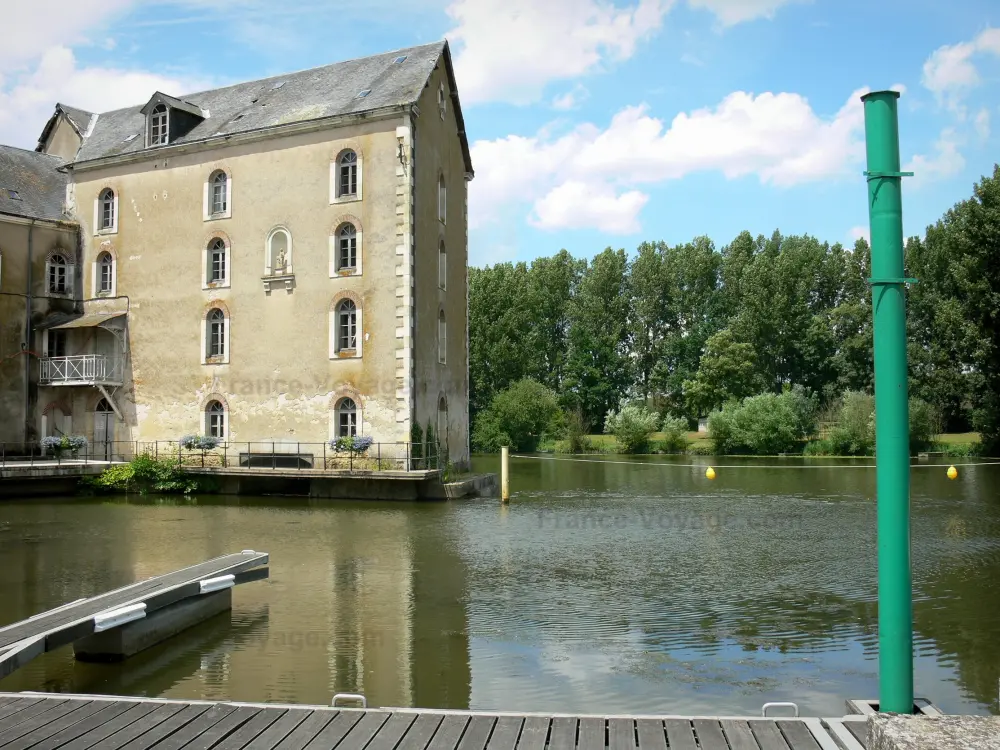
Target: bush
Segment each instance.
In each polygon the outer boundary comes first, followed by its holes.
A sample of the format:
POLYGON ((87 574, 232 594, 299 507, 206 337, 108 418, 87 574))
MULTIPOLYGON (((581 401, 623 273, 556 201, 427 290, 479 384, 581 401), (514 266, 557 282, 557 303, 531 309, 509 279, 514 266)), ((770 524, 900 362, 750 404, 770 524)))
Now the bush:
POLYGON ((688 425, 686 420, 682 418, 666 415, 663 420, 660 430, 664 436, 662 440, 658 442, 658 448, 664 453, 682 453, 688 448, 689 442, 687 435, 687 431, 688 425))
POLYGON ((197 478, 187 475, 173 463, 169 461, 158 461, 148 455, 140 455, 128 463, 111 466, 99 475, 81 479, 81 485, 100 492, 121 492, 136 491, 142 494, 149 492, 187 494, 202 488, 202 482, 197 478))
POLYGON ((199 435, 185 435, 178 440, 181 448, 188 450, 211 450, 217 447, 221 444, 221 439, 215 436, 199 435))
POLYGON ((650 435, 657 430, 659 418, 657 414, 643 405, 631 404, 622 407, 620 411, 616 412, 612 410, 607 413, 605 423, 605 433, 614 435, 622 453, 641 453, 648 449, 650 435))
POLYGON ((477 416, 473 432, 472 441, 476 450, 483 452, 498 452, 505 444, 516 451, 527 452, 535 451, 559 410, 555 393, 540 383, 530 379, 523 379, 495 395, 488 408, 477 416))
POLYGON ((730 401, 720 410, 710 414, 708 423, 710 438, 717 453, 722 454, 743 452, 753 454, 771 455, 796 451, 803 440, 815 427, 816 404, 814 399, 805 396, 804 391, 793 390, 780 394, 766 393, 744 399, 741 403, 730 401))
POLYGON ((593 448, 592 441, 588 438, 586 421, 580 408, 576 408, 561 413, 561 424, 565 445, 565 450, 557 450, 557 452, 574 454, 591 452, 593 448))
POLYGON ((338 452, 345 452, 358 454, 365 453, 373 443, 373 438, 369 436, 343 436, 330 441, 329 445, 334 450, 338 452))
POLYGON ((911 454, 926 450, 933 444, 935 436, 941 432, 941 422, 940 413, 937 408, 919 398, 909 398, 909 440, 911 454))
POLYGON ((830 429, 826 439, 829 455, 840 455, 851 456, 870 455, 874 452, 875 434, 874 398, 869 394, 857 391, 846 391, 842 396, 834 427, 830 429))

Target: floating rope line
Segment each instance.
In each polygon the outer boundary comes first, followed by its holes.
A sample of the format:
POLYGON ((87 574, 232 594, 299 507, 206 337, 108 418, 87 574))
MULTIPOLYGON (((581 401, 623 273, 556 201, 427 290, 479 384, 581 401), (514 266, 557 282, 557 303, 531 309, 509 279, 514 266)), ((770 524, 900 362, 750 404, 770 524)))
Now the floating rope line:
MULTIPOLYGON (((874 469, 878 465, 874 463, 864 464, 840 465, 831 464, 825 465, 811 465, 797 466, 793 465, 755 464, 748 465, 684 464, 663 462, 617 461, 594 459, 566 458, 557 458, 550 456, 535 456, 510 454, 512 458, 553 461, 557 462, 577 462, 601 464, 681 468, 692 468, 703 469, 710 466, 716 469, 822 469, 830 468, 845 469, 874 469)), ((911 468, 939 468, 975 466, 1000 466, 1000 458, 984 462, 933 464, 911 464, 911 468)))

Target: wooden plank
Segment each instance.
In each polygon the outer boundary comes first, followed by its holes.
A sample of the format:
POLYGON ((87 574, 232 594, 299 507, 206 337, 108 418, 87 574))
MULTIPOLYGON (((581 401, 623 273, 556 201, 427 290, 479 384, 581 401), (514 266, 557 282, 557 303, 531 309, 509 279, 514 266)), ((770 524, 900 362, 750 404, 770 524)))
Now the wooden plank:
POLYGON ((111 721, 133 708, 135 704, 128 702, 121 701, 117 702, 101 702, 101 708, 91 715, 81 720, 76 722, 44 740, 30 745, 26 744, 30 736, 8 746, 9 750, 16 750, 20 747, 26 748, 31 746, 36 750, 54 750, 111 721))
POLYGON ((281 742, 306 719, 311 716, 328 713, 314 711, 309 709, 291 708, 272 725, 245 746, 245 750, 271 750, 281 742))
POLYGON ((141 718, 133 722, 123 729, 93 745, 89 750, 117 750, 145 732, 157 726, 182 710, 185 706, 178 704, 153 704, 153 710, 141 718))
POLYGON ((381 727, 368 745, 368 750, 394 750, 397 744, 410 727, 416 717, 414 713, 399 713, 392 715, 381 727))
POLYGON ((123 728, 132 724, 155 709, 157 704, 149 703, 129 703, 125 710, 109 720, 101 715, 105 712, 100 712, 89 719, 71 728, 72 729, 82 728, 86 724, 92 722, 96 719, 100 719, 96 725, 78 734, 76 738, 62 744, 60 750, 86 750, 101 740, 106 738, 123 728))
POLYGON ((378 731, 391 715, 389 712, 376 710, 366 711, 362 717, 347 734, 337 746, 338 750, 363 750, 372 740, 378 731))
MULTIPOLYGON (((194 739, 234 712, 236 707, 222 704, 216 704, 207 711, 192 719, 167 736, 162 736, 156 746, 158 750, 178 750, 194 739)), ((132 743, 125 749, 132 750, 132 743)), ((146 747, 152 746, 142 743, 146 747)))
POLYGON ((487 746, 488 750, 515 750, 523 721, 520 717, 510 716, 500 716, 497 720, 487 746))
MULTIPOLYGON (((664 721, 656 719, 643 718, 636 720, 639 750, 666 750, 667 746, 664 721)), ((693 744, 693 735, 688 723, 684 722, 685 727, 692 740, 692 750, 696 750, 693 744)), ((670 749, 674 750, 673 742, 671 742, 670 749)))
POLYGON ((604 750, 606 745, 605 740, 605 728, 606 720, 602 718, 592 717, 582 717, 579 721, 578 746, 579 750, 604 750))
POLYGON ((732 750, 761 750, 752 732, 747 721, 733 720, 722 720, 720 724, 728 742, 732 750))
POLYGON ((215 750, 240 750, 261 734, 286 713, 287 709, 283 707, 261 709, 246 722, 216 746, 215 750))
POLYGON ((339 712, 333 711, 310 711, 306 719, 277 744, 274 750, 301 750, 311 741, 328 725, 337 717, 339 712))
POLYGON ((16 713, 12 712, 0 718, 0 733, 27 720, 40 713, 47 711, 64 703, 62 700, 46 699, 41 699, 34 701, 29 701, 23 704, 17 703, 11 705, 19 707, 16 713))
POLYGON ((723 733, 720 724, 718 720, 708 719, 696 719, 691 722, 698 741, 702 750, 729 750, 729 746, 723 733))
POLYGON ((783 735, 791 750, 821 750, 819 745, 808 728, 803 722, 777 720, 776 725, 783 735))
MULTIPOLYGON (((181 710, 162 721, 145 729, 116 750, 145 750, 150 747, 192 723, 211 713, 218 720, 232 709, 228 707, 197 705, 185 705, 181 710)), ((137 723, 141 729, 143 724, 149 722, 151 718, 147 717, 137 723)))
POLYGON ((756 720, 749 722, 750 728, 757 742, 762 750, 790 750, 789 746, 774 720, 756 720))
POLYGON ((848 728, 851 733, 863 746, 867 747, 867 721, 844 721, 844 725, 848 728))
POLYGON ((547 741, 551 720, 544 717, 531 716, 525 718, 521 731, 516 750, 544 750, 547 741))
POLYGON ((442 714, 426 713, 417 714, 416 719, 398 746, 395 750, 424 750, 440 724, 442 719, 442 714))
POLYGON ((363 716, 363 712, 357 711, 342 711, 334 720, 329 723, 305 746, 306 750, 331 750, 335 747, 363 716))
POLYGON ((551 724, 549 746, 549 750, 575 750, 576 746, 577 724, 577 718, 559 717, 553 717, 551 724))
POLYGON ((41 698, 19 698, 12 696, 6 699, 0 707, 0 719, 11 715, 21 711, 26 708, 42 700, 41 698))
POLYGON ((670 750, 697 750, 697 746, 691 721, 687 720, 669 719, 664 722, 670 750))
MULTIPOLYGON (((188 750, 208 750, 237 729, 249 721, 264 709, 248 706, 239 706, 233 711, 182 746, 188 750)), ((169 737, 164 744, 169 743, 174 737, 169 737)), ((156 750, 163 750, 159 744, 156 750)))
POLYGON ((494 725, 496 720, 496 716, 482 715, 473 715, 467 728, 462 737, 457 750, 484 750, 491 734, 494 725))
POLYGON ((428 750, 455 750, 469 720, 468 716, 453 714, 447 714, 443 719, 428 746, 428 750))
POLYGON ((32 745, 45 739, 98 711, 106 704, 100 703, 96 704, 88 701, 68 701, 51 710, 39 714, 30 719, 15 726, 0 735, 0 746, 12 750, 32 745), (25 737, 31 738, 25 741, 25 737))
POLYGON ((608 740, 607 747, 611 750, 636 750, 636 738, 635 721, 631 719, 613 718, 608 720, 608 740))

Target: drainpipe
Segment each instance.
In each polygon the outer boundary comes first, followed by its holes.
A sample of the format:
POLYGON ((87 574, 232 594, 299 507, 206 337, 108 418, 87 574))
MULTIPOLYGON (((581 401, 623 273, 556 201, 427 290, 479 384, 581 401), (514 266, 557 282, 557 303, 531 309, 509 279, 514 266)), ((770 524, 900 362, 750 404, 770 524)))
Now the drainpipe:
POLYGON ((879 712, 913 714, 913 652, 910 511, 910 468, 905 289, 904 260, 901 194, 901 178, 900 163, 897 104, 898 91, 878 91, 863 96, 866 136, 868 193, 871 240, 871 282, 873 310, 876 425, 879 670, 879 712))
POLYGON ((25 342, 23 388, 24 411, 23 430, 23 442, 25 449, 29 441, 29 426, 30 414, 29 387, 31 367, 31 356, 30 352, 34 351, 32 344, 32 334, 31 323, 32 309, 33 233, 35 219, 32 219, 28 229, 27 252, 27 280, 25 312, 25 342))

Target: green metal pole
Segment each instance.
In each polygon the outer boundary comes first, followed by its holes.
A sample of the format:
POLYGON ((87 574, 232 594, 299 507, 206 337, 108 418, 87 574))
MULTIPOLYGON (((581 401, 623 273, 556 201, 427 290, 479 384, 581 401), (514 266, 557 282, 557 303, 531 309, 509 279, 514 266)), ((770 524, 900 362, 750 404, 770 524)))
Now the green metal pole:
POLYGON ((874 336, 877 490, 878 600, 880 682, 879 711, 912 714, 913 706, 912 584, 911 579, 909 485, 910 467, 903 240, 897 104, 898 92, 878 91, 863 96, 867 153, 874 336))

